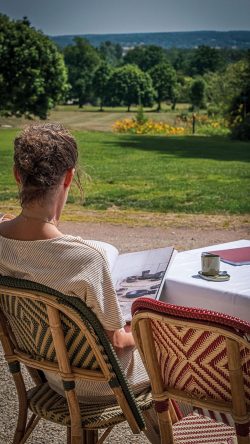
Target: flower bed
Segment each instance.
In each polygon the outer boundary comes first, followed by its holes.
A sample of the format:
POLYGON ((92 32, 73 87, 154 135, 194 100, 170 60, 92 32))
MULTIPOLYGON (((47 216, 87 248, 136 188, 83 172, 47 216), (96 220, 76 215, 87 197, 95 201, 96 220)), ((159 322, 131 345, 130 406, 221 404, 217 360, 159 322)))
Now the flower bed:
POLYGON ((188 133, 184 127, 175 127, 168 124, 164 122, 157 122, 152 120, 148 120, 143 123, 139 123, 134 119, 126 119, 122 120, 117 120, 113 126, 113 131, 121 133, 142 134, 157 135, 176 136, 180 136, 188 133))

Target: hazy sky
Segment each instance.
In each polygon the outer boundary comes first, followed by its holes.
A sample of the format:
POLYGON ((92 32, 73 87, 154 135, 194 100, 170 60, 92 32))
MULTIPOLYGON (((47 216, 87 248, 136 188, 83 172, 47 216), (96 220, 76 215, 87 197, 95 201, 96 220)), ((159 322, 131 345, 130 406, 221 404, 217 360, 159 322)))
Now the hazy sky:
POLYGON ((15 19, 27 16, 33 26, 41 30, 48 35, 77 34, 129 33, 138 32, 157 32, 203 30, 250 30, 250 0, 0 0, 0 12, 6 14, 15 19))

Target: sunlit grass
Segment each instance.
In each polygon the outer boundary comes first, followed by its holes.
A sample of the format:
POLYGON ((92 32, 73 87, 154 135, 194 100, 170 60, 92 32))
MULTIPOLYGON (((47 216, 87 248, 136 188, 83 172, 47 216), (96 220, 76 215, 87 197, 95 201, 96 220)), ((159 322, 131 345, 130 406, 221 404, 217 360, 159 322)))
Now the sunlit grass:
MULTIPOLYGON (((241 214, 248 213, 250 208, 250 163, 250 144, 232 141, 224 137, 206 137, 192 136, 171 138, 163 137, 122 135, 109 133, 76 131, 75 134, 78 142, 80 155, 79 165, 88 175, 89 179, 84 180, 85 196, 85 207, 89 209, 101 209, 115 208, 131 210, 150 211, 163 213, 168 212, 180 213, 241 214)), ((5 207, 7 203, 15 202, 16 194, 16 188, 12 175, 12 150, 13 140, 17 131, 12 129, 1 129, 0 134, 0 200, 5 207)), ((69 198, 69 203, 81 205, 78 190, 74 187, 71 192, 69 198)))

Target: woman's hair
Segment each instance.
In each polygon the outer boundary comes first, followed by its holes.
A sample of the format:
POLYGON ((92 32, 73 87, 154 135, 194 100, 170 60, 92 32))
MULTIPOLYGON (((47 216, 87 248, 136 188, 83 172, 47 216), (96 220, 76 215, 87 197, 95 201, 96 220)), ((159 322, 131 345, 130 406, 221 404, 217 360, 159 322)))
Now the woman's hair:
POLYGON ((17 171, 20 176, 21 185, 20 194, 20 201, 22 206, 35 200, 41 200, 45 198, 50 191, 58 186, 62 177, 67 170, 76 166, 78 154, 76 141, 72 135, 59 123, 46 123, 44 124, 34 124, 25 128, 19 136, 17 136, 14 142, 14 164, 17 171))

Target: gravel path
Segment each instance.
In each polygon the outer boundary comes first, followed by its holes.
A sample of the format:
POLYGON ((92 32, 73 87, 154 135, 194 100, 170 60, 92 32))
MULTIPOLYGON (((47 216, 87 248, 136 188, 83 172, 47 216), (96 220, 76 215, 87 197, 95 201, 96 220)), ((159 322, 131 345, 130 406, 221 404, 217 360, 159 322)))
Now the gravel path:
MULTIPOLYGON (((168 228, 152 227, 136 227, 124 225, 116 225, 105 223, 91 223, 63 222, 60 227, 63 232, 81 236, 87 239, 95 239, 109 242, 116 246, 121 251, 129 251, 172 245, 179 250, 186 250, 219 243, 249 238, 250 233, 249 226, 243 224, 237 227, 230 227, 230 229, 216 229, 208 224, 205 226, 199 225, 198 228, 182 227, 172 227, 168 228)), ((10 444, 16 424, 16 414, 18 406, 15 388, 13 381, 7 369, 7 366, 2 353, 2 347, 0 349, 0 444, 10 444)), ((27 442, 30 444, 60 444, 66 442, 65 429, 48 422, 41 421, 27 442)), ((106 440, 107 444, 126 443, 135 443, 142 444, 148 442, 144 435, 134 436, 130 431, 129 427, 125 425, 120 425, 115 427, 109 438, 106 440)), ((31 383, 26 374, 27 385, 31 383)))

